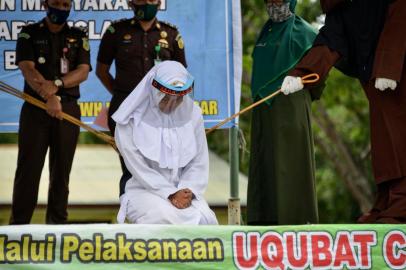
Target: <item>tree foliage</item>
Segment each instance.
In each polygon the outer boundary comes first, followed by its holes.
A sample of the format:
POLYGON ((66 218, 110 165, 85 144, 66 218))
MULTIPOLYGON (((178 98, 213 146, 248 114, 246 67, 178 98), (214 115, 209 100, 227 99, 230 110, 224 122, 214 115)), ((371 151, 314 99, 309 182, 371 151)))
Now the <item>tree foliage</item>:
MULTIPOLYGON (((330 74, 321 100, 313 103, 313 129, 315 137, 317 193, 320 219, 320 223, 353 223, 361 211, 367 211, 371 204, 373 191, 373 178, 371 173, 370 158, 368 103, 361 87, 357 81, 342 74, 334 69, 330 74)), ((252 61, 251 56, 257 36, 267 19, 267 15, 263 0, 241 0, 242 16, 243 44, 243 78, 241 104, 241 108, 245 108, 252 103, 250 89, 252 61)), ((239 126, 247 144, 241 143, 240 160, 240 168, 243 173, 248 174, 250 135, 250 129, 251 113, 246 113, 240 117, 239 126)), ((208 136, 209 147, 224 158, 228 160, 228 130, 218 130, 208 136)), ((312 24, 321 14, 319 3, 312 0, 299 0, 295 12, 312 24)), ((16 134, 0 134, 0 143, 17 143, 16 134)), ((90 135, 82 132, 79 143, 101 143, 90 135)))
MULTIPOLYGON (((330 74, 321 100, 313 103, 313 129, 315 137, 317 171, 316 172, 319 213, 321 223, 349 223, 354 222, 361 212, 369 210, 373 197, 373 184, 371 172, 369 150, 370 150, 369 135, 368 103, 361 87, 357 80, 345 76, 334 69, 330 74)), ((243 0, 242 5, 243 53, 243 78, 241 108, 246 107, 252 103, 250 92, 250 87, 252 60, 251 56, 256 38, 267 19, 264 0, 243 0)), ((310 23, 314 23, 321 14, 319 3, 309 0, 303 0, 299 2, 295 12, 310 23)), ((227 131, 218 131, 208 137, 210 147, 227 159, 228 147, 223 142, 228 139, 227 131)), ((250 141, 250 127, 251 115, 248 113, 240 117, 240 128, 243 132, 248 146, 244 149, 249 149, 250 141)), ((240 166, 241 172, 248 173, 249 155, 246 150, 241 150, 240 166)))

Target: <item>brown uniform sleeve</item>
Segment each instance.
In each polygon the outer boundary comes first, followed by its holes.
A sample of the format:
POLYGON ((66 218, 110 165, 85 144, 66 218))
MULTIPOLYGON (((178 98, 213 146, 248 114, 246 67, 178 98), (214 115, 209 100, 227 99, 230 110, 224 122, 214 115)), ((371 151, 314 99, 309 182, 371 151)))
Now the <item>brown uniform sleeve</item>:
POLYGON ((330 12, 332 10, 342 3, 349 0, 320 0, 320 4, 323 12, 326 13, 330 12))
POLYGON ((116 37, 115 32, 118 30, 114 30, 114 26, 110 26, 106 31, 103 36, 99 46, 98 56, 97 57, 97 61, 110 66, 115 58, 117 49, 116 48, 116 37))
POLYGON ((172 60, 178 61, 184 65, 184 67, 187 67, 187 64, 185 55, 184 42, 180 34, 181 33, 177 33, 176 37, 173 42, 174 42, 173 46, 174 50, 173 58, 172 60))
POLYGON ((340 56, 337 52, 330 49, 326 46, 316 46, 309 50, 308 52, 296 66, 294 69, 289 72, 288 76, 302 77, 311 73, 317 73, 320 77, 319 83, 311 84, 307 85, 310 87, 313 87, 324 81, 330 70, 340 57, 340 56))
POLYGON ((30 31, 25 27, 23 27, 18 37, 16 47, 16 64, 17 64, 22 61, 31 61, 35 62, 35 58, 33 42, 32 40, 33 38, 31 31, 30 31))
POLYGON ((406 36, 405 32, 406 22, 406 0, 396 0, 389 8, 388 15, 382 32, 380 38, 376 52, 374 65, 373 78, 385 78, 400 81, 404 67, 406 46, 406 36))

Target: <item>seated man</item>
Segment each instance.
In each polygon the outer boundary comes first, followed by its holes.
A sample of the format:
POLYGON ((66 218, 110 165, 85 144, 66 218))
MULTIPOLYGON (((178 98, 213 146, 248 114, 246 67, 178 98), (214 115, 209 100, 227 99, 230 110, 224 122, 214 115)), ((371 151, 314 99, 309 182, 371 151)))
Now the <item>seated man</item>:
POLYGON ((139 84, 125 100, 112 117, 116 122, 115 138, 118 148, 132 177, 126 184, 124 193, 120 198, 121 206, 117 218, 119 223, 123 223, 126 217, 131 223, 146 224, 218 224, 215 215, 203 198, 203 194, 207 186, 209 169, 208 150, 202 115, 200 109, 188 95, 193 89, 193 78, 180 63, 173 61, 166 61, 151 69, 139 84))

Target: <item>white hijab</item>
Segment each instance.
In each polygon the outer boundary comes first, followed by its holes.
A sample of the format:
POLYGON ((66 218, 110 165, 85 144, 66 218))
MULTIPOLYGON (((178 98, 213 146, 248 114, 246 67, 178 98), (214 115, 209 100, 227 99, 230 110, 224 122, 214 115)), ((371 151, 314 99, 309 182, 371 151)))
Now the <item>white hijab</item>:
POLYGON ((131 120, 133 127, 133 140, 135 145, 145 157, 158 163, 160 168, 176 169, 184 167, 193 159, 197 152, 197 144, 195 130, 192 121, 192 117, 195 109, 193 100, 188 96, 184 96, 180 105, 172 112, 168 114, 162 113, 158 106, 162 95, 158 95, 159 91, 152 86, 152 81, 155 78, 167 84, 171 84, 177 81, 179 81, 185 84, 190 76, 187 70, 179 62, 173 61, 164 61, 151 69, 133 91, 124 101, 112 117, 118 125, 127 125, 131 120))

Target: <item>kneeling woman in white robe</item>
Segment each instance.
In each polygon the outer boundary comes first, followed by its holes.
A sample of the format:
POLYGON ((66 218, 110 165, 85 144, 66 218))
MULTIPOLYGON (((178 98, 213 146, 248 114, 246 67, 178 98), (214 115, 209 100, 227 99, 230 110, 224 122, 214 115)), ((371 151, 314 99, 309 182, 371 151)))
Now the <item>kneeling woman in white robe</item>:
POLYGON ((129 222, 141 224, 218 224, 215 215, 209 207, 203 196, 208 183, 209 162, 208 157, 208 149, 201 111, 188 94, 193 88, 193 78, 180 63, 172 61, 165 61, 151 69, 139 84, 121 105, 113 116, 116 123, 115 137, 118 148, 132 177, 126 184, 124 193, 120 198, 120 208, 117 219, 119 223, 123 223, 126 217, 129 222))

